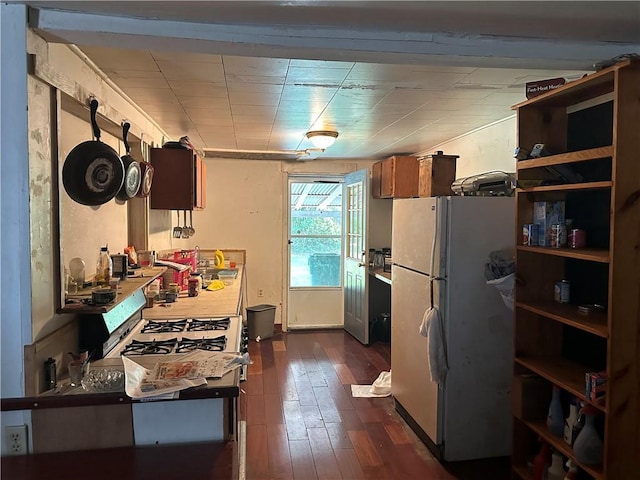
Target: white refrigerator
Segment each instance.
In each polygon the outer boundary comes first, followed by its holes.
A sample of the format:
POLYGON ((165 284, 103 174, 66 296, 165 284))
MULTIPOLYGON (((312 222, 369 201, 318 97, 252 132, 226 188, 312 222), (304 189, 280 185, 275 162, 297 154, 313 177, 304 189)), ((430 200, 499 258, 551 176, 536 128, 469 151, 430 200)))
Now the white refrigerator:
POLYGON ((511 197, 488 197, 461 196, 402 199, 393 199, 392 236, 392 327, 391 350, 392 390, 397 409, 427 445, 441 460, 456 461, 510 455, 512 425, 510 396, 513 344, 513 314, 504 304, 498 291, 486 283, 483 270, 491 251, 507 248, 513 249, 514 233, 515 199, 511 197), (424 314, 430 307, 430 279, 433 275, 434 305, 440 311, 444 346, 449 370, 442 385, 430 381, 427 338, 418 333, 424 314), (435 248, 432 266, 432 244, 435 248))

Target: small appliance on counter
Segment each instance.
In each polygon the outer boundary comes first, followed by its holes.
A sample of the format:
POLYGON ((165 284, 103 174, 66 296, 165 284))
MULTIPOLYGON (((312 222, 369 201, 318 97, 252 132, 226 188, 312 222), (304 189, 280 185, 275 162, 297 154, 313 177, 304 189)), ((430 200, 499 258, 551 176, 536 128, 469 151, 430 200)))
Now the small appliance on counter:
POLYGON ((464 196, 512 196, 515 189, 515 175, 500 171, 491 171, 488 172, 460 178, 456 179, 451 186, 452 191, 457 195, 464 196))
POLYGON ((124 281, 127 277, 128 267, 128 256, 121 254, 113 254, 111 256, 113 267, 112 274, 113 278, 117 278, 124 281))
POLYGON ((390 273, 391 271, 392 260, 391 249, 389 248, 384 248, 382 249, 383 257, 383 272, 387 272, 390 273))

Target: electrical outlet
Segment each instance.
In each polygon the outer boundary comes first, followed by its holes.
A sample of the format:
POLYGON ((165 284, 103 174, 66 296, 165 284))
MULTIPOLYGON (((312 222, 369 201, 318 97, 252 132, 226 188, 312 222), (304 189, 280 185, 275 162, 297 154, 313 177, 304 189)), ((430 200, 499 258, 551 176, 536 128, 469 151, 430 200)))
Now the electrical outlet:
POLYGON ((263 289, 258 289, 257 296, 259 297, 263 297, 264 295, 263 289))
POLYGON ((27 454, 27 429, 26 425, 19 425, 17 426, 9 426, 5 427, 6 453, 8 455, 23 455, 27 454))

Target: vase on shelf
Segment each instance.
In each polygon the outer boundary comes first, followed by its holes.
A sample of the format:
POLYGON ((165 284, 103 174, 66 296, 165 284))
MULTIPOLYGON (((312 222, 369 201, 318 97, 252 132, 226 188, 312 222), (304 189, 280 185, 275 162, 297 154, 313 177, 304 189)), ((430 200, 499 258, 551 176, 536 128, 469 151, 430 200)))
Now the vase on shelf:
POLYGON ((547 426, 549 431, 554 435, 561 437, 563 437, 564 431, 564 416, 561 401, 561 391, 559 387, 553 386, 552 399, 549 406, 547 418, 547 426))
POLYGON ((586 465, 592 465, 601 464, 603 459, 603 443, 595 427, 595 420, 598 410, 591 405, 587 405, 582 409, 586 418, 584 426, 578 435, 573 446, 573 450, 577 460, 586 465))

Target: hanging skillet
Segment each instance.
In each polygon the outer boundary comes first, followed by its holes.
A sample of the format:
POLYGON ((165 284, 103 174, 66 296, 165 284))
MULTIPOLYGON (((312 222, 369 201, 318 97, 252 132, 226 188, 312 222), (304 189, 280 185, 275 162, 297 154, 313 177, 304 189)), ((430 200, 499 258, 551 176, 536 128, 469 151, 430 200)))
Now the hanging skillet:
POLYGON ((86 141, 73 148, 66 157, 62 172, 64 188, 69 196, 78 203, 92 206, 104 204, 114 198, 121 188, 124 180, 124 166, 122 160, 113 148, 100 141, 100 130, 97 124, 96 117, 99 102, 93 98, 90 103, 92 129, 96 140, 86 141))
MULTIPOLYGON (((141 180, 140 187, 135 197, 146 197, 150 195, 154 169, 150 162, 144 160, 140 162, 141 172, 141 180)), ((143 154, 144 157, 144 151, 143 154)))
POLYGON ((128 132, 130 128, 130 123, 126 121, 123 125, 123 140, 126 154, 121 158, 124 168, 124 181, 122 186, 116 196, 117 200, 125 201, 131 199, 137 194, 140 187, 141 179, 141 168, 139 163, 130 156, 130 147, 127 140, 128 132))

